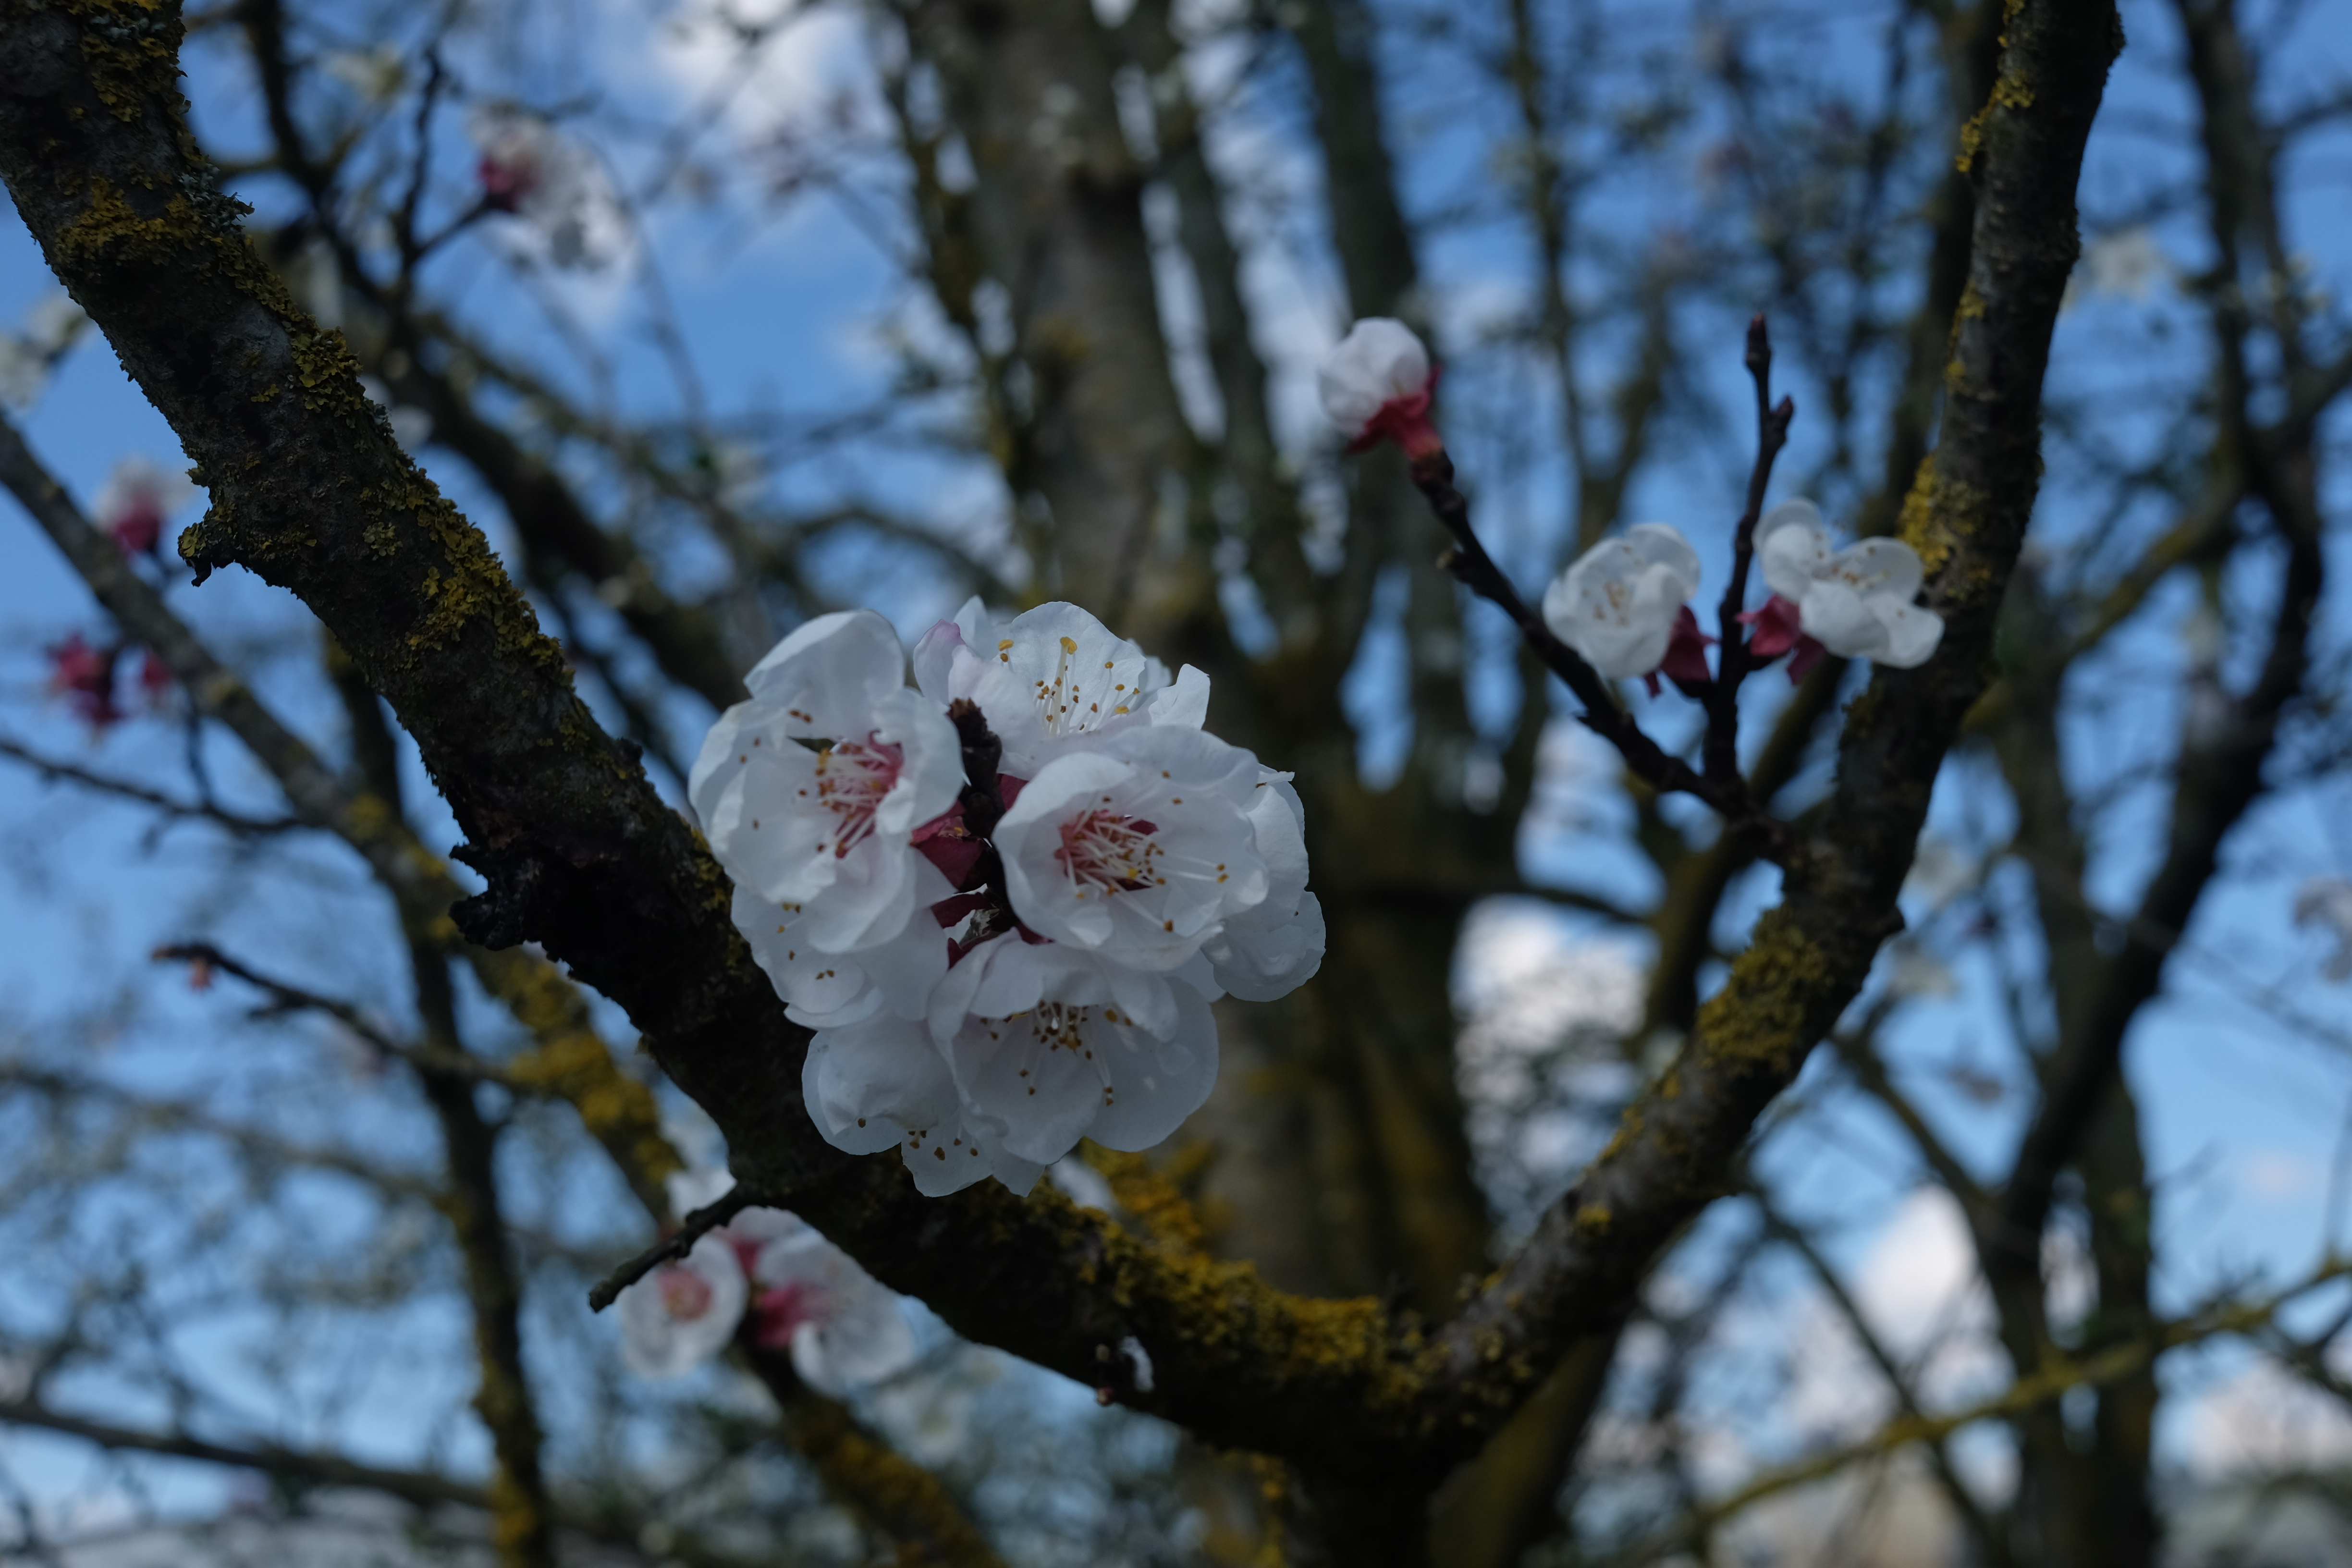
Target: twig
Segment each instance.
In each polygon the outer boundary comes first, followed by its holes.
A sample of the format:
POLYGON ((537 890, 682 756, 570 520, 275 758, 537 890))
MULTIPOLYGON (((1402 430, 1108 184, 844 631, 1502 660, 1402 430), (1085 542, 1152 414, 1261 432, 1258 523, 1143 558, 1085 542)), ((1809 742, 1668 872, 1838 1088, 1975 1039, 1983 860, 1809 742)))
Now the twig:
POLYGON ((0 736, 0 756, 11 757, 50 779, 69 782, 154 808, 174 817, 210 821, 240 835, 272 835, 302 829, 309 825, 290 816, 268 818, 250 817, 213 805, 184 802, 128 781, 111 778, 68 763, 42 755, 9 738, 0 736))
POLYGON ((620 1266, 593 1288, 588 1299, 593 1310, 600 1312, 611 1306, 620 1294, 658 1267, 686 1256, 701 1237, 727 1224, 746 1207, 755 1206, 752 1197, 739 1187, 686 1216, 674 1233, 620 1266))
POLYGON ((430 1071, 510 1085, 508 1076, 496 1065, 469 1055, 429 1049, 398 1040, 370 1024, 357 1007, 266 976, 206 942, 163 944, 150 955, 157 961, 185 963, 226 973, 268 994, 272 1003, 257 1014, 257 1017, 298 1011, 325 1014, 353 1032, 372 1049, 430 1071))
POLYGON ((1744 609, 1756 528, 1776 458, 1783 447, 1795 412, 1792 399, 1784 396, 1776 406, 1770 400, 1771 352, 1766 317, 1760 312, 1752 318, 1748 330, 1745 362, 1754 384, 1758 426, 1758 450, 1749 479, 1744 510, 1736 526, 1732 574, 1718 611, 1719 651, 1717 678, 1706 689, 1702 699, 1708 719, 1704 752, 1705 774, 1709 781, 1733 781, 1738 779, 1737 698, 1740 684, 1753 667, 1742 623, 1738 618, 1744 609))
POLYGON ((1472 591, 1503 609, 1546 667, 1560 677, 1582 705, 1580 721, 1614 746, 1634 773, 1660 792, 1690 794, 1716 809, 1734 832, 1752 832, 1761 837, 1763 857, 1784 866, 1794 848, 1790 828, 1758 806, 1736 772, 1727 777, 1703 775, 1659 747, 1619 703, 1604 678, 1549 629, 1486 553, 1469 520, 1467 501, 1454 486, 1452 459, 1440 449, 1412 461, 1412 479, 1455 542, 1438 563, 1472 591))

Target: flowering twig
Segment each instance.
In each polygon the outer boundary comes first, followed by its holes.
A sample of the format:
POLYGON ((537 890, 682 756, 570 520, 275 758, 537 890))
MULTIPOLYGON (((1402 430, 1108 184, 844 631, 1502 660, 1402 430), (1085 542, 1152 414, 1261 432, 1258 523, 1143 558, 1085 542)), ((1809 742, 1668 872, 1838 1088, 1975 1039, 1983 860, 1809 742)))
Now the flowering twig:
POLYGON ((591 1289, 588 1299, 592 1310, 601 1312, 613 1304, 622 1292, 660 1266, 683 1258, 701 1237, 729 1223, 746 1207, 753 1206, 754 1199, 740 1186, 730 1190, 717 1200, 682 1217, 675 1232, 616 1268, 591 1289))
POLYGON ((1710 782, 1738 780, 1737 695, 1743 679, 1754 666, 1739 615, 1744 610, 1755 532, 1774 463, 1785 442, 1795 411, 1792 399, 1784 395, 1777 405, 1770 401, 1771 351, 1766 318, 1760 311, 1752 318, 1748 330, 1745 362, 1754 384, 1758 426, 1758 450, 1749 479, 1744 510, 1736 527, 1732 574, 1718 612, 1720 648, 1716 679, 1701 694, 1708 718, 1704 751, 1704 773, 1710 782))
POLYGON ((1466 500, 1454 486, 1451 458, 1441 448, 1412 459, 1412 477, 1454 542, 1438 563, 1471 590, 1502 608, 1548 668, 1560 677, 1583 706, 1579 720, 1615 747, 1634 773, 1660 792, 1691 794, 1715 809, 1735 831, 1751 831, 1762 836, 1764 858, 1783 865, 1791 850, 1791 830, 1759 807, 1736 771, 1727 776, 1702 774, 1659 747, 1621 705, 1601 674, 1550 630, 1487 554, 1471 525, 1466 500))

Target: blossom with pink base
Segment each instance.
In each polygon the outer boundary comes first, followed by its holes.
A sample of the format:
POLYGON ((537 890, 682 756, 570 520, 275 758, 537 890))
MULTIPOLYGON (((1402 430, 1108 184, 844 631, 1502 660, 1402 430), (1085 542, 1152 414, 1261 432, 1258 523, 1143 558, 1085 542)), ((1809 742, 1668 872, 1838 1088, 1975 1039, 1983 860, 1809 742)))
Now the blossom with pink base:
POLYGON ((93 520, 129 554, 151 554, 157 549, 165 520, 197 492, 184 475, 165 468, 143 458, 135 456, 119 461, 93 500, 93 520))
POLYGON ((1584 552, 1545 593, 1541 613, 1552 632, 1602 674, 1612 679, 1643 678, 1655 696, 1660 672, 1686 685, 1711 679, 1703 653, 1708 642, 1685 602, 1698 586, 1702 570, 1696 552, 1678 531, 1662 523, 1641 523, 1584 552))
MULTIPOLYGON (((780 1209, 751 1206, 698 1239, 684 1259, 657 1268, 621 1291, 616 1303, 624 1332, 623 1359, 634 1373, 649 1377, 679 1376, 714 1356, 733 1340, 749 1311, 755 1346, 790 1351, 797 1373, 812 1388, 835 1397, 897 1373, 915 1360, 916 1343, 896 1297, 798 1216, 780 1209)), ((672 1208, 681 1218, 725 1196, 735 1186, 731 1174, 719 1169, 674 1173, 667 1184, 672 1208)))
POLYGON ((615 1303, 623 1331, 624 1364, 639 1376, 660 1378, 681 1376, 712 1357, 731 1342, 750 1295, 741 1263, 725 1238, 714 1234, 698 1237, 684 1259, 656 1268, 622 1291, 615 1303))
POLYGON ((1325 356, 1318 370, 1318 391, 1327 416, 1349 436, 1349 451, 1365 451, 1384 439, 1394 439, 1410 458, 1418 459, 1444 451, 1444 443, 1429 416, 1436 377, 1424 344, 1409 328, 1391 318, 1369 318, 1357 321, 1344 339, 1325 356))
POLYGON ((1772 596, 1762 608, 1739 617, 1754 628, 1748 647, 1761 659, 1791 651, 1790 680, 1799 680, 1826 652, 1906 669, 1926 663, 1937 649, 1944 629, 1940 616, 1913 602, 1924 583, 1923 563, 1912 547, 1894 539, 1872 538, 1838 551, 1833 547, 1818 509, 1809 500, 1797 498, 1777 505, 1756 524, 1755 554, 1772 596))
MULTIPOLYGON (((689 795, 715 854, 735 882, 795 921, 803 941, 824 953, 845 953, 880 947, 898 937, 938 888, 919 874, 927 863, 913 847, 916 834, 953 807, 964 782, 959 739, 943 712, 905 684, 905 657, 891 626, 876 612, 861 610, 818 616, 786 637, 745 678, 752 698, 728 710, 710 731, 689 777, 689 795)), ((754 931, 785 922, 763 919, 754 931)))
POLYGON ((626 216, 605 167, 593 152, 544 119, 509 107, 477 113, 467 128, 479 152, 478 173, 485 207, 518 216, 554 267, 596 268, 616 258, 629 242, 626 216))

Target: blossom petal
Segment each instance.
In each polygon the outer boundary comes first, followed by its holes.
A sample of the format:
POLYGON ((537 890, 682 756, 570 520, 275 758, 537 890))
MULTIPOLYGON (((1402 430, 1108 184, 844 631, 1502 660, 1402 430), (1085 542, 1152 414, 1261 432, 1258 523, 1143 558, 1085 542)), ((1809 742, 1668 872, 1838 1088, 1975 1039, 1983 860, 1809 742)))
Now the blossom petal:
POLYGON ((1922 563, 1915 549, 1900 541, 1887 538, 1870 538, 1834 554, 1827 568, 1864 595, 1885 594, 1906 604, 1917 595, 1925 580, 1922 563))
POLYGON ((958 697, 970 697, 969 681, 978 675, 981 652, 992 647, 996 640, 994 625, 977 594, 967 600, 953 618, 937 623, 919 639, 911 657, 916 686, 927 697, 942 707, 958 697))
POLYGON ((1316 894, 1302 889, 1294 900, 1267 900, 1249 910, 1227 918, 1220 935, 1202 947, 1217 984, 1235 997, 1253 1002, 1272 1001, 1288 994, 1318 973, 1326 945, 1326 923, 1316 894))
POLYGON ((1328 417, 1350 434, 1360 430, 1389 400, 1418 394, 1429 384, 1431 364, 1426 348, 1409 328, 1391 318, 1368 318, 1357 321, 1344 339, 1325 356, 1318 369, 1318 392, 1328 417))
POLYGON ((1810 500, 1796 497, 1773 507, 1759 521, 1752 538, 1756 556, 1769 591, 1801 604, 1807 587, 1828 563, 1833 552, 1819 509, 1810 500))
POLYGON ((757 663, 744 680, 757 702, 779 710, 787 735, 826 740, 863 739, 871 727, 871 709, 883 696, 904 686, 906 657, 890 622, 871 609, 820 615, 794 630, 757 663))
POLYGON ((723 1349, 730 1341, 747 1303, 748 1287, 733 1249, 718 1236, 699 1237, 684 1260, 649 1274, 623 1289, 615 1306, 623 1331, 622 1359, 634 1373, 651 1378, 675 1377, 688 1372, 723 1349), (690 1278, 697 1289, 690 1290, 665 1289, 665 1275, 673 1273, 690 1278), (698 1310, 688 1317, 673 1312, 672 1298, 693 1301, 698 1310))
POLYGON ((1664 656, 1676 618, 1695 580, 1682 575, 1682 564, 1696 568, 1696 556, 1671 529, 1651 523, 1641 540, 1607 539, 1585 553, 1546 591, 1543 616, 1551 630, 1601 672, 1613 679, 1629 679, 1654 671, 1664 656), (1672 563, 1654 558, 1660 553, 1675 559, 1672 563))
POLYGON ((965 783, 960 736, 940 706, 912 689, 898 686, 874 703, 872 736, 876 741, 902 747, 899 776, 874 816, 877 832, 904 835, 944 814, 955 804, 965 783))
MULTIPOLYGON (((1164 667, 1132 642, 1113 636, 1094 616, 1073 605, 1056 602, 1036 606, 995 630, 992 647, 981 650, 969 693, 1004 745, 1003 771, 1025 778, 1041 766, 1056 741, 1104 731, 1144 710, 1150 697, 1171 683, 1164 667)), ((1205 677, 1198 699, 1205 710, 1205 677)))
POLYGON ((1646 561, 1666 568, 1679 582, 1684 598, 1696 591, 1702 578, 1702 563, 1696 552, 1679 531, 1665 523, 1645 522, 1631 526, 1622 536, 1626 542, 1646 561))
POLYGON ((1864 595, 1843 582, 1829 577, 1811 583, 1799 603, 1803 633, 1822 643, 1831 652, 1845 658, 1878 658, 1885 651, 1888 628, 1864 595))
POLYGON ((1204 1103, 1216 1079, 1219 1058, 1217 1028, 1207 1002, 1186 987, 1177 986, 1178 1016, 1174 1030, 1160 1038, 1139 1028, 1118 1028, 1111 1034, 1112 1094, 1092 1122, 1087 1135, 1105 1147, 1124 1152, 1138 1152, 1160 1144, 1204 1103))
POLYGON ((1925 663, 1936 653, 1945 630, 1942 617, 1931 610, 1907 603, 1887 595, 1875 595, 1865 600, 1885 628, 1885 648, 1875 657, 1880 664, 1892 668, 1911 668, 1925 663))
POLYGON ((818 1031, 812 1039, 803 1067, 803 1096, 810 1117, 829 1143, 847 1153, 872 1153, 903 1143, 918 1134, 956 1127, 961 1115, 953 1079, 922 1026, 884 1013, 845 1027, 818 1031))
POLYGON ((1018 1017, 971 1016, 949 1047, 959 1088, 970 1112, 984 1130, 1015 1156, 1045 1163, 1060 1158, 1088 1134, 1116 1138, 1116 1148, 1142 1148, 1160 1140, 1204 1100, 1215 1072, 1215 1028, 1206 1003, 1187 987, 1176 986, 1176 1029, 1165 1039, 1131 1023, 1115 1008, 1045 1004, 1018 1017))

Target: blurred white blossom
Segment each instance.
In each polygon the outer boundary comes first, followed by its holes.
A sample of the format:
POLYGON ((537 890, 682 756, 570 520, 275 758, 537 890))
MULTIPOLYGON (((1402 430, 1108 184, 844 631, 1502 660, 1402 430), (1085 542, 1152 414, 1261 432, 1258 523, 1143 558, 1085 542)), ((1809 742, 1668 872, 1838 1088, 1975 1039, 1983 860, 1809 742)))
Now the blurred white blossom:
POLYGON ((2319 928, 2336 942, 2336 950, 2323 965, 2323 973, 2331 981, 2341 982, 2352 978, 2352 881, 2333 875, 2311 878, 2303 884, 2294 903, 2294 920, 2298 926, 2319 928))

